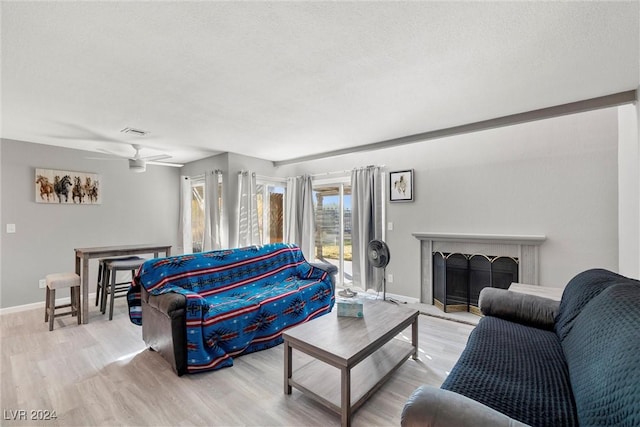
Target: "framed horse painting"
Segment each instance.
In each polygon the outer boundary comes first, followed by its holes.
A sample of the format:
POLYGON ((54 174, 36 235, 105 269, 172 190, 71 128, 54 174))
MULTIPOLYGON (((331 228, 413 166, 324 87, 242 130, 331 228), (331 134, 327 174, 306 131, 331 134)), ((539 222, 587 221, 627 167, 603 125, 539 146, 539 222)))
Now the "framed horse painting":
POLYGON ((413 169, 393 172, 389 172, 389 200, 392 202, 410 202, 414 200, 414 190, 413 169))
POLYGON ((101 204, 100 176, 93 173, 66 171, 58 170, 35 168, 35 202, 40 203, 90 205, 101 204))

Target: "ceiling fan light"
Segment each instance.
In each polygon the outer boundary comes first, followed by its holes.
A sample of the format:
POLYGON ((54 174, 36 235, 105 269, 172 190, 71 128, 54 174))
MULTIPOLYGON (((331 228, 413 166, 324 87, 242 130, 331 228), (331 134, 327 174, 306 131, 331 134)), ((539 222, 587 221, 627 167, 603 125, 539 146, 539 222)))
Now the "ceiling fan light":
POLYGON ((146 170, 146 163, 144 160, 138 159, 129 159, 129 169, 134 172, 139 173, 145 172, 146 170))

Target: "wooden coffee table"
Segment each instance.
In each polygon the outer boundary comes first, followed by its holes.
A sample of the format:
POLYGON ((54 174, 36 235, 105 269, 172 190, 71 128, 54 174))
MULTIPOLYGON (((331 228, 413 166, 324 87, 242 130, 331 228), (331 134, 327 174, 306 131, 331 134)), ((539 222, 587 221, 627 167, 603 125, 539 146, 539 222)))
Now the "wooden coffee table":
POLYGON ((338 317, 335 308, 331 313, 290 329, 283 333, 284 343, 284 394, 291 394, 294 387, 341 415, 342 427, 350 426, 352 415, 392 374, 410 356, 417 360, 418 338, 418 310, 379 300, 364 300, 364 318, 338 317), (293 372, 292 353, 293 349, 306 353, 316 359, 293 372), (410 325, 412 326, 412 343, 393 338, 410 325))

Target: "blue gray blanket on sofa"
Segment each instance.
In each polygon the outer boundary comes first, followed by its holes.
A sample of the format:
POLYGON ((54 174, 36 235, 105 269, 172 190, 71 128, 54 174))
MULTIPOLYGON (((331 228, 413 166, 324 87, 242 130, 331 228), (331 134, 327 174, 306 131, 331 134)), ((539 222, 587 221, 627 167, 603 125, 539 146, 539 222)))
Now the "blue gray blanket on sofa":
POLYGON ((199 253, 148 260, 144 263, 136 276, 128 297, 131 322, 141 324, 140 307, 140 285, 152 295, 174 292, 186 296, 186 320, 188 369, 191 373, 231 366, 233 356, 269 348, 282 342, 282 332, 286 329, 331 311, 334 304, 334 292, 329 275, 325 271, 315 268, 305 260, 300 249, 294 245, 278 243, 267 245, 199 253))
POLYGON ((566 286, 552 330, 548 330, 488 315, 482 318, 470 336, 467 345, 460 358, 440 388, 466 396, 528 425, 539 427, 598 426, 640 426, 640 282, 603 269, 591 269, 576 275, 566 286))

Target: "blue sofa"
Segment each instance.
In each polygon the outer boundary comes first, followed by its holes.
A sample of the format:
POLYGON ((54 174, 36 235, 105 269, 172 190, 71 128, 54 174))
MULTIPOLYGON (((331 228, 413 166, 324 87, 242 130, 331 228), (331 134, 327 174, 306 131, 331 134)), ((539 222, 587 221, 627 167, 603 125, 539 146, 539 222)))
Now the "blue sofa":
POLYGON ((233 357, 272 347, 282 342, 282 331, 331 311, 335 301, 333 275, 336 270, 335 266, 311 264, 305 260, 299 247, 289 244, 277 243, 267 245, 183 255, 149 260, 144 263, 137 274, 128 296, 130 317, 133 322, 142 325, 143 339, 150 348, 157 351, 167 360, 178 375, 212 370, 233 365, 233 357))
POLYGON ((479 303, 484 316, 471 334, 465 350, 440 388, 422 386, 414 392, 405 405, 400 423, 404 426, 587 426, 640 426, 640 282, 602 269, 594 269, 578 274, 567 285, 560 302, 500 289, 483 289, 479 303))

